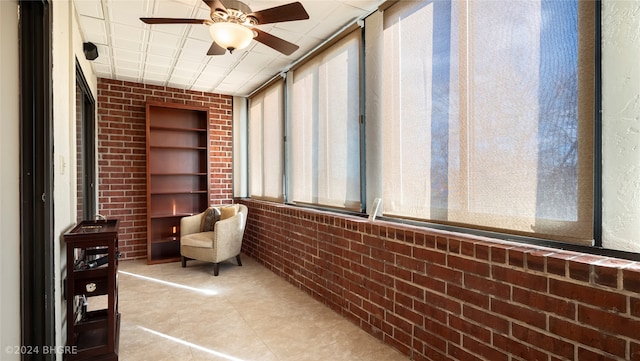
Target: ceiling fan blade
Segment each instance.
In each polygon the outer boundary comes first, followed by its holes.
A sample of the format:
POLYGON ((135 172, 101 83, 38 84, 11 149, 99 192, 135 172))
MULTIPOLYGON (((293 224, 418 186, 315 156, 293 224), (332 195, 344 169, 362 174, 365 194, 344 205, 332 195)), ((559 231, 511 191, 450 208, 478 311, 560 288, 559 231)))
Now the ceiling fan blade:
POLYGON ((219 0, 203 0, 211 9, 215 11, 217 9, 221 10, 225 12, 228 10, 226 8, 223 3, 219 0))
POLYGON ((226 53, 226 49, 222 47, 214 42, 213 42, 207 53, 207 55, 223 55, 226 53))
POLYGON ((303 6, 300 2, 295 2, 293 3, 287 4, 255 12, 247 15, 256 18, 259 25, 264 24, 309 19, 309 16, 303 6))
POLYGON ((300 47, 285 40, 255 28, 251 29, 257 33, 257 35, 254 39, 259 42, 272 48, 286 55, 290 55, 300 47))
POLYGON ((140 20, 147 24, 204 24, 205 20, 200 19, 178 18, 140 18, 140 20))

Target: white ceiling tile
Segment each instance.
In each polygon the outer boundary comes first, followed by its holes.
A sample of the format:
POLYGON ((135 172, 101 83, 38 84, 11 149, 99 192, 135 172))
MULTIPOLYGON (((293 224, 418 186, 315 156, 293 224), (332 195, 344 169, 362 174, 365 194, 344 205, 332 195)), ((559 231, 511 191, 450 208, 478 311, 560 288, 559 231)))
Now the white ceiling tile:
POLYGON ((144 39, 145 30, 139 27, 135 27, 119 24, 112 24, 111 27, 112 42, 114 47, 124 49, 136 51, 143 51, 143 45, 142 43, 144 39))
POLYGON ((140 71, 134 69, 118 68, 116 71, 116 75, 119 76, 126 76, 135 78, 139 78, 140 76, 140 71))
POLYGON ((228 74, 225 78, 225 82, 230 82, 237 83, 241 84, 249 80, 254 75, 251 73, 238 71, 234 69, 233 71, 228 74))
POLYGON ((271 8, 277 6, 281 5, 284 3, 282 1, 270 0, 250 0, 245 2, 252 10, 254 12, 263 10, 271 8))
POLYGON ((191 85, 191 78, 187 78, 175 77, 172 76, 168 83, 168 86, 179 88, 184 88, 186 84, 187 85, 191 85))
MULTIPOLYGON (((301 46, 293 55, 286 56, 254 40, 247 49, 219 56, 206 56, 211 43, 207 26, 199 24, 188 25, 178 24, 147 25, 140 21, 139 17, 166 17, 208 19, 210 10, 202 0, 74 0, 84 40, 94 42, 98 47, 99 56, 92 64, 96 75, 101 77, 122 79, 160 85, 170 84, 179 88, 245 95, 287 67, 354 19, 359 18, 375 9, 383 0, 300 0, 310 16, 309 20, 285 22, 261 25, 259 29, 301 46)), ((255 12, 296 0, 245 0, 255 12)))
POLYGON ((148 65, 155 65, 163 67, 168 68, 172 65, 173 61, 173 58, 165 56, 158 55, 152 54, 147 54, 147 56, 145 62, 148 65))
POLYGON ((112 36, 116 38, 121 38, 128 39, 134 41, 138 41, 138 42, 143 40, 145 34, 145 30, 139 26, 137 27, 120 24, 112 24, 111 26, 112 36))
POLYGON ((338 1, 326 1, 305 1, 304 4, 305 9, 309 15, 309 20, 292 22, 300 25, 305 26, 305 22, 317 23, 323 20, 328 16, 336 11, 339 5, 338 1))
POLYGON ((159 74, 164 74, 166 77, 168 74, 170 69, 167 66, 150 64, 146 63, 144 69, 145 67, 145 72, 146 71, 159 74))
POLYGON ((207 60, 207 52, 211 46, 211 42, 187 38, 180 52, 180 59, 183 59, 195 62, 202 62, 207 60))
POLYGON ((193 79, 198 73, 197 68, 180 68, 176 67, 175 69, 174 67, 172 74, 172 78, 177 77, 189 79, 193 79))
POLYGON ((183 38, 175 35, 154 31, 150 32, 149 41, 147 45, 147 52, 154 54, 173 57, 177 54, 180 47, 183 38))
POLYGON ((139 52, 143 50, 142 46, 143 46, 141 42, 140 41, 136 41, 124 38, 112 38, 112 43, 114 47, 115 48, 124 49, 139 52))
POLYGON ((201 62, 196 62, 188 60, 188 58, 182 57, 177 60, 175 67, 177 68, 184 69, 193 69, 194 71, 198 70, 204 66, 201 62))
POLYGON ((149 37, 149 41, 153 43, 157 43, 165 45, 167 47, 175 48, 180 44, 182 37, 174 34, 164 33, 162 32, 152 31, 149 37))
POLYGON ((111 48, 105 45, 101 44, 95 44, 97 48, 98 54, 98 58, 93 61, 93 63, 107 64, 107 65, 111 63, 111 48))
POLYGON ((107 64, 103 64, 97 63, 94 61, 93 63, 92 61, 92 66, 94 70, 95 71, 101 73, 111 73, 111 66, 107 64))
MULTIPOLYGON (((188 31, 191 25, 172 24, 156 24, 154 25, 148 25, 153 32, 159 32, 178 36, 182 37, 186 34, 188 34, 188 31)), ((164 17, 175 17, 173 16, 161 16, 164 17)), ((195 26, 200 26, 199 24, 195 26)))
POLYGON ((138 82, 141 80, 137 77, 130 76, 124 75, 116 75, 115 79, 123 81, 138 82))
POLYGON ((267 55, 255 56, 255 53, 250 53, 234 68, 239 71, 248 72, 262 71, 266 67, 278 57, 275 55, 267 55))
POLYGON ((166 17, 187 18, 192 16, 193 5, 191 5, 176 1, 158 1, 154 10, 153 17, 166 17))
POLYGON ((92 66, 96 76, 99 77, 108 78, 116 72, 109 66, 101 64, 92 64, 92 66))
POLYGON ((114 78, 115 75, 110 72, 96 72, 96 77, 101 78, 111 79, 114 78))
POLYGON ((212 60, 206 65, 204 67, 201 72, 201 76, 209 74, 217 76, 224 75, 227 70, 229 65, 221 64, 216 60, 220 57, 212 57, 212 60))
POLYGON ((223 75, 219 73, 220 74, 199 74, 199 75, 195 81, 194 84, 216 84, 223 80, 224 76, 223 75))
POLYGON ((147 84, 163 86, 165 85, 165 79, 160 79, 160 80, 149 77, 147 78, 145 75, 144 82, 146 84, 147 84))
POLYGON ((224 77, 226 70, 227 69, 221 69, 212 67, 208 67, 203 69, 197 74, 197 78, 199 79, 203 79, 210 82, 216 79, 220 79, 224 77))
POLYGON ((364 10, 365 13, 369 13, 377 9, 380 4, 380 1, 374 0, 346 0, 348 1, 343 1, 344 4, 363 10, 364 10))
POLYGON ((194 17, 198 19, 210 19, 211 17, 210 18, 211 9, 202 2, 203 6, 198 9, 198 10, 194 17))
POLYGON ((114 48, 113 53, 114 59, 118 60, 129 61, 138 63, 141 61, 142 57, 142 53, 140 52, 123 49, 118 48, 114 48))
POLYGON ((220 93, 227 94, 234 94, 238 88, 238 84, 233 83, 223 82, 218 85, 215 90, 220 93))
POLYGON ((109 13, 109 18, 112 23, 123 24, 138 27, 144 27, 144 23, 141 22, 140 17, 147 17, 151 15, 152 7, 152 0, 103 0, 107 5, 107 10, 109 13))
POLYGON ((177 2, 188 6, 191 7, 199 7, 197 6, 203 7, 201 6, 207 7, 206 5, 203 1, 199 0, 169 0, 172 1, 177 2))
POLYGON ((82 16, 87 16, 100 19, 104 19, 104 16, 102 8, 102 4, 100 0, 74 0, 74 5, 77 13, 82 16))
POLYGON ((165 73, 156 73, 148 71, 144 71, 144 76, 145 80, 155 81, 159 82, 163 82, 167 80, 167 74, 165 73))
POLYGON ((84 16, 79 17, 80 24, 83 33, 85 37, 84 41, 89 41, 95 43, 103 44, 107 44, 107 30, 105 21, 100 19, 84 16))
POLYGON ((219 93, 219 91, 218 91, 209 84, 194 84, 190 89, 190 90, 206 92, 215 92, 219 93))
POLYGON ((126 61, 128 60, 123 60, 116 58, 114 61, 114 63, 116 70, 123 69, 136 69, 136 70, 140 67, 140 63, 138 62, 126 61))
POLYGON ((192 26, 190 30, 189 37, 190 38, 203 41, 210 42, 212 41, 211 35, 210 35, 208 26, 203 24, 203 25, 196 26, 192 26))

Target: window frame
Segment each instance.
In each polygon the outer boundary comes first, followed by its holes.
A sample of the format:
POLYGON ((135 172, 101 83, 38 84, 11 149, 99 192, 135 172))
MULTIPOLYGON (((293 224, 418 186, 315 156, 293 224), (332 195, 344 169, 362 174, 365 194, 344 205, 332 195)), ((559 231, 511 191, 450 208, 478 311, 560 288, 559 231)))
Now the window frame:
POLYGON ((364 24, 356 21, 344 28, 334 36, 292 65, 288 70, 294 73, 309 62, 331 50, 333 46, 340 43, 344 39, 355 34, 358 38, 358 95, 359 103, 358 107, 359 147, 359 167, 358 172, 360 179, 360 189, 359 193, 360 201, 355 207, 340 207, 322 203, 295 201, 292 196, 292 168, 291 155, 293 151, 292 142, 291 126, 293 119, 290 96, 293 92, 293 85, 292 76, 285 76, 285 182, 285 204, 309 208, 334 211, 339 213, 352 214, 364 216, 366 207, 366 178, 362 178, 365 173, 364 112, 364 88, 365 82, 364 53, 364 24))
MULTIPOLYGON (((587 161, 583 163, 578 162, 579 173, 578 177, 580 177, 580 171, 587 178, 589 183, 580 185, 579 187, 585 187, 594 189, 592 196, 593 200, 586 201, 587 204, 592 204, 591 208, 590 206, 579 205, 586 202, 578 198, 578 212, 589 213, 586 217, 586 222, 583 218, 582 222, 591 224, 593 240, 582 243, 584 244, 589 243, 594 246, 601 246, 602 242, 601 233, 601 223, 599 220, 601 217, 601 201, 598 195, 601 185, 601 163, 599 159, 601 136, 599 130, 599 120, 602 114, 596 109, 600 109, 601 96, 598 94, 590 94, 588 98, 592 98, 595 105, 592 111, 588 112, 593 115, 593 119, 580 121, 587 126, 581 126, 578 135, 578 146, 583 148, 588 146, 593 153, 593 157, 592 172, 585 172, 580 168, 582 164, 590 163, 591 158, 587 157, 587 161), (589 124, 593 124, 593 129, 584 129, 589 128, 589 124), (588 141, 593 137, 593 142, 588 141), (589 133, 585 137, 585 131, 589 133), (591 222, 588 221, 591 216, 591 222), (582 141, 584 138, 587 142, 582 141)), ((501 238, 525 237, 522 239, 539 239, 544 240, 548 239, 553 242, 559 242, 561 243, 578 241, 567 237, 552 234, 532 233, 504 228, 499 228, 478 224, 455 221, 431 219, 398 214, 384 213, 383 218, 387 220, 392 220, 396 219, 402 222, 409 222, 415 224, 422 224, 430 226, 437 224, 438 228, 445 227, 449 227, 458 231, 470 230, 473 233, 477 231, 482 232, 487 231, 494 235, 504 234, 501 238)), ((598 41, 598 46, 594 46, 595 54, 593 63, 587 60, 586 64, 592 67, 594 72, 591 76, 587 76, 587 86, 579 86, 579 94, 583 94, 584 89, 589 87, 591 79, 595 84, 595 88, 600 89, 600 72, 599 51, 600 49, 598 41)), ((600 17, 600 8, 597 4, 593 6, 594 17, 593 24, 595 27, 593 37, 599 40, 600 28, 600 24, 598 20, 600 17)), ((385 11, 399 2, 398 0, 384 2, 379 8, 383 18, 385 11)), ((586 5, 582 2, 578 2, 578 14, 589 13, 591 9, 585 8, 586 5)), ((583 56, 584 47, 587 41, 580 41, 578 55, 579 57, 583 56)), ((588 108, 580 106, 586 102, 579 99, 578 104, 579 113, 588 108)), ((461 101, 470 95, 460 93, 461 101)), ((578 66, 584 66, 584 59, 579 61, 578 66)), ((471 41, 458 39, 458 42, 471 41)), ((581 25, 581 30, 585 29, 584 25, 581 25)), ((459 116, 466 119, 466 115, 459 116)), ((467 121, 461 118, 460 122, 467 121)), ((417 4, 422 2, 413 2, 418 6, 417 4)), ((467 1, 460 1, 461 4, 467 1)), ((589 30, 589 25, 585 28, 589 30)), ((587 39, 591 35, 586 35, 587 39)), ((462 108, 459 113, 463 113, 462 108)), ((462 4, 459 8, 463 8, 462 4)), ((469 192, 468 188, 465 192, 469 192)), ((477 216, 472 215, 472 218, 477 216)))
MULTIPOLYGON (((602 248, 602 224, 603 216, 602 205, 602 101, 601 48, 601 0, 595 0, 595 23, 594 36, 595 48, 594 61, 595 65, 594 74, 594 99, 593 110, 594 118, 593 127, 593 228, 594 246, 588 246, 547 239, 488 230, 482 230, 465 226, 435 223, 422 220, 384 217, 379 215, 376 219, 393 223, 408 224, 416 226, 480 236, 495 239, 579 252, 602 255, 625 259, 640 261, 640 253, 611 249, 602 248)), ((368 41, 372 43, 376 40, 365 36, 365 27, 362 25, 362 50, 361 59, 362 63, 361 90, 361 145, 362 149, 361 158, 361 192, 362 208, 361 212, 351 212, 339 209, 328 209, 334 213, 367 216, 367 203, 378 196, 372 188, 376 188, 377 184, 373 182, 373 187, 366 187, 371 176, 371 167, 364 166, 372 161, 370 157, 364 162, 368 155, 365 144, 365 140, 371 143, 377 144, 376 140, 369 138, 370 126, 365 128, 365 121, 367 114, 366 108, 370 106, 367 95, 367 69, 370 65, 366 57, 368 41)), ((294 69, 316 53, 331 45, 331 39, 292 64, 290 68, 294 69)), ((377 10, 359 20, 364 23, 370 16, 383 11, 400 0, 388 0, 379 6, 377 10)), ((285 204, 300 207, 325 209, 314 205, 295 204, 288 201, 285 185, 285 204)), ((285 80, 285 130, 290 119, 286 99, 287 88, 285 80)), ((287 149, 285 146, 285 169, 284 184, 289 177, 287 157, 287 149)), ((287 69, 281 75, 286 78, 287 69)), ((336 34, 332 39, 339 38, 336 34)), ((259 91, 265 84, 255 91, 259 91)))
POLYGON ((284 140, 285 134, 285 115, 286 110, 285 105, 286 86, 283 78, 278 77, 267 83, 249 97, 248 106, 248 120, 247 124, 248 134, 248 194, 251 198, 280 203, 285 202, 285 184, 286 180, 285 175, 286 162, 285 153, 285 144, 284 140), (280 194, 275 197, 269 195, 265 195, 265 158, 264 160, 265 134, 264 101, 269 92, 273 90, 280 92, 279 117, 280 134, 283 138, 280 147, 279 153, 281 157, 280 161, 281 168, 279 169, 280 173, 281 187, 280 194), (252 177, 251 173, 255 170, 252 164, 251 144, 252 134, 251 120, 252 102, 256 97, 260 97, 261 105, 260 132, 262 152, 261 153, 261 186, 262 190, 261 195, 252 195, 252 177), (274 89, 274 87, 280 87, 280 89, 274 89))

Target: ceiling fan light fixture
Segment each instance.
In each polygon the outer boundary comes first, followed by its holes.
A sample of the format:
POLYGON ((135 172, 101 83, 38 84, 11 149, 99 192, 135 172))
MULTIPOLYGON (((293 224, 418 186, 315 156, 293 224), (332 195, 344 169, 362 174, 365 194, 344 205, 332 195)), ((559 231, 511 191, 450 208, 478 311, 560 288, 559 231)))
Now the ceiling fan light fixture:
POLYGON ((210 34, 216 44, 230 51, 246 48, 254 37, 254 32, 245 26, 234 22, 215 22, 209 26, 210 34))

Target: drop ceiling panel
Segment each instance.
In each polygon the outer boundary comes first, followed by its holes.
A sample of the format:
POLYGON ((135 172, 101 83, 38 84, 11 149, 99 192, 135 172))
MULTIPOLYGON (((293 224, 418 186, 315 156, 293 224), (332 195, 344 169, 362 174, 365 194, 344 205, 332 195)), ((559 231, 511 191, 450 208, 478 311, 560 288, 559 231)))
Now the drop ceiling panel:
MULTIPOLYGON (((286 56, 254 40, 248 48, 219 56, 206 56, 212 42, 206 25, 197 24, 189 25, 178 24, 148 25, 141 22, 139 17, 164 17, 209 19, 210 8, 201 0, 74 0, 84 41, 91 41, 98 46, 99 58, 92 62, 94 70, 99 77, 122 79, 157 85, 168 85, 180 88, 216 92, 233 95, 246 95, 283 70, 354 19, 363 17, 385 0, 300 0, 311 17, 307 20, 267 24, 257 28, 300 46, 292 55, 286 56)), ((245 0, 246 4, 254 11, 258 11, 292 2, 285 0, 245 0)))
MULTIPOLYGON (((182 37, 171 34, 156 32, 151 32, 147 44, 146 50, 147 54, 159 55, 169 57, 174 57, 179 51, 181 49, 182 37)), ((144 43, 143 48, 144 50, 144 43)))
POLYGON ((119 76, 125 76, 129 78, 133 78, 137 79, 140 77, 140 73, 138 70, 134 69, 117 68, 116 73, 119 76))
POLYGON ((87 16, 100 19, 104 19, 102 4, 100 0, 85 0, 79 1, 75 0, 74 3, 77 13, 82 16, 87 16))
POLYGON ((84 16, 80 16, 79 22, 82 29, 82 32, 85 36, 85 41, 90 41, 96 43, 104 44, 108 44, 107 37, 107 33, 106 22, 100 19, 84 16))
POLYGON ((145 32, 143 29, 119 24, 112 24, 111 29, 112 44, 116 48, 131 50, 139 52, 143 50, 143 43, 145 36, 145 32))
MULTIPOLYGON (((139 18, 146 16, 152 7, 153 0, 102 0, 106 5, 109 17, 109 22, 116 24, 130 25, 129 26, 142 28, 139 18)), ((76 0, 76 2, 81 2, 85 0, 76 0)))
POLYGON ((111 73, 111 69, 109 65, 93 63, 93 68, 96 73, 97 76, 102 77, 107 74, 109 74, 111 73))
POLYGON ((156 82, 155 84, 160 83, 164 83, 167 79, 167 73, 157 73, 149 71, 145 71, 144 74, 144 78, 156 82))
POLYGON ((168 75, 170 67, 167 65, 159 65, 151 64, 147 63, 144 68, 145 72, 149 72, 168 75))
POLYGON ((167 17, 186 18, 191 17, 192 13, 194 10, 194 2, 192 1, 188 4, 178 1, 156 1, 155 3, 156 5, 154 11, 153 16, 158 17, 167 17))
POLYGON ((151 64, 165 67, 169 68, 173 63, 174 62, 174 58, 168 56, 152 54, 147 54, 145 62, 147 65, 151 64))
POLYGON ((193 39, 204 41, 211 43, 212 39, 210 35, 208 26, 203 24, 201 25, 192 25, 188 36, 193 39))
POLYGON ((138 63, 142 60, 142 53, 138 51, 134 51, 123 49, 117 48, 113 48, 113 54, 116 62, 121 61, 126 61, 138 63))
POLYGON ((183 46, 180 50, 180 59, 188 60, 194 62, 198 62, 198 63, 206 61, 209 58, 206 54, 211 45, 211 42, 207 42, 200 40, 188 38, 185 41, 183 46))

